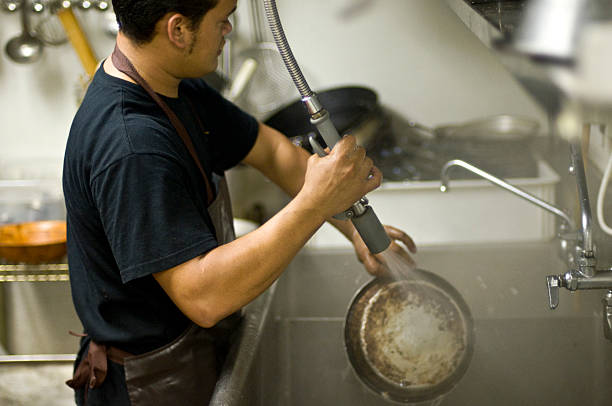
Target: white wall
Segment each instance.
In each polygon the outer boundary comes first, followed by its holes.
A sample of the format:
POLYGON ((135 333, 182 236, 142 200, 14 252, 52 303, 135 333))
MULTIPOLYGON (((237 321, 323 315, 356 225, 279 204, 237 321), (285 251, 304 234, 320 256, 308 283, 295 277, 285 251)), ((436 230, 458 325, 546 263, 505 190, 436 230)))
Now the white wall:
POLYGON ((290 45, 311 86, 314 90, 345 84, 362 84, 376 89, 382 103, 411 118, 429 125, 441 124, 490 114, 513 113, 543 118, 540 110, 490 53, 441 0, 312 0, 306 1, 278 0, 278 9, 290 45), (363 10, 345 18, 346 10, 358 4, 364 4, 363 10))
MULTIPOLYGON (((0 13, 0 43, 2 50, 0 57, 0 120, 2 124, 0 132, 0 177, 37 176, 59 176, 65 143, 72 118, 78 106, 77 101, 82 82, 86 76, 77 56, 68 43, 58 47, 45 47, 42 59, 32 64, 18 64, 9 59, 4 51, 6 42, 21 31, 19 13, 0 13)), ((76 12, 98 56, 104 56, 112 47, 114 40, 104 35, 102 28, 104 21, 102 14, 96 11, 82 13, 76 12)))
MULTIPOLYGON (((541 112, 526 94, 495 59, 440 0, 336 0, 332 2, 321 0, 278 0, 278 6, 284 27, 295 54, 313 89, 350 84, 366 85, 376 90, 382 103, 424 124, 434 125, 499 113, 513 113, 543 118, 541 112), (344 9, 356 4, 366 5, 363 9, 349 18, 342 17, 344 9)), ((47 47, 41 61, 31 65, 19 65, 9 60, 3 51, 0 58, 0 178, 17 162, 26 161, 31 172, 47 161, 60 164, 70 123, 77 106, 77 88, 83 72, 78 59, 68 44, 60 47, 47 47)), ((103 33, 104 18, 94 10, 78 14, 98 56, 102 58, 112 51, 113 40, 103 33)), ((18 14, 1 13, 0 18, 0 44, 4 44, 20 31, 18 14)), ((247 0, 240 0, 237 38, 248 36, 247 11, 247 0)))

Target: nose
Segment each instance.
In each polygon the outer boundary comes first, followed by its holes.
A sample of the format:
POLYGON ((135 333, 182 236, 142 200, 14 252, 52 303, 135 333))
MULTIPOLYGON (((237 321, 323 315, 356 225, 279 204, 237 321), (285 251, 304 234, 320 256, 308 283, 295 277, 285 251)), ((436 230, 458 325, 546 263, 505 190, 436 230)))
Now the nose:
POLYGON ((225 23, 223 31, 223 35, 227 35, 233 30, 233 26, 231 22, 229 20, 225 23))

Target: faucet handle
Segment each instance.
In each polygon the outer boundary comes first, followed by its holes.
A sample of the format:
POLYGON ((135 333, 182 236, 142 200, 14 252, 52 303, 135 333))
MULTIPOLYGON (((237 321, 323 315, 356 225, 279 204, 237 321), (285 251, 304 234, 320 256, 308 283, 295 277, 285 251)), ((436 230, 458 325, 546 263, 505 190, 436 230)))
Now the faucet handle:
POLYGON ((556 275, 547 276, 547 285, 548 291, 549 305, 550 309, 556 309, 559 303, 559 289, 561 285, 562 281, 560 276, 556 275))

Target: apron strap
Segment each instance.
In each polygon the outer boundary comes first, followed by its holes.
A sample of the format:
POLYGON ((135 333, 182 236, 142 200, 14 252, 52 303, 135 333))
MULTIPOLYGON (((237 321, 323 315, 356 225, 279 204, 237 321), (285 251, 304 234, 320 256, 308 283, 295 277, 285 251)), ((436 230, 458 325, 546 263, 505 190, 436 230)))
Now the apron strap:
POLYGON ((123 365, 125 358, 132 356, 132 354, 114 347, 101 344, 91 340, 89 346, 86 356, 80 362, 75 371, 72 379, 66 381, 66 385, 75 390, 86 386, 84 394, 84 401, 87 405, 87 396, 88 390, 101 386, 106 377, 108 368, 107 360, 123 365))
MULTIPOLYGON (((208 178, 198 157, 191 139, 183 124, 174 112, 151 87, 141 75, 137 71, 133 65, 125 55, 119 49, 115 43, 115 47, 111 56, 112 63, 117 69, 128 76, 142 86, 145 90, 165 113, 181 138, 199 169, 204 179, 206 186, 207 200, 209 206, 215 198, 208 178)), ((196 113, 196 118, 201 128, 202 124, 196 113)))

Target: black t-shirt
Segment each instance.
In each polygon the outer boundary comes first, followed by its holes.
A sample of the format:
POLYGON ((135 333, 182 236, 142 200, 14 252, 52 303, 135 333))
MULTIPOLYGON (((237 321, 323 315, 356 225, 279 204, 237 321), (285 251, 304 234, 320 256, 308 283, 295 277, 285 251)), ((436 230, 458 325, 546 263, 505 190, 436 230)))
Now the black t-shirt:
MULTIPOLYGON (((87 336, 98 342, 112 345, 134 354, 140 354, 157 348, 175 339, 188 326, 189 321, 168 297, 151 275, 180 264, 205 253, 217 246, 214 230, 208 214, 205 182, 193 159, 164 112, 140 86, 109 75, 99 68, 73 121, 65 152, 63 186, 67 210, 69 271, 74 304, 87 336)), ((202 80, 191 79, 181 81, 178 99, 162 97, 183 122, 191 137, 200 160, 210 180, 213 172, 219 174, 237 164, 248 154, 256 139, 258 127, 256 120, 226 100, 202 80), (205 128, 201 131, 193 112, 198 115, 205 128)))

